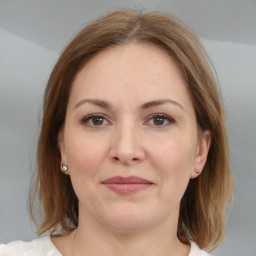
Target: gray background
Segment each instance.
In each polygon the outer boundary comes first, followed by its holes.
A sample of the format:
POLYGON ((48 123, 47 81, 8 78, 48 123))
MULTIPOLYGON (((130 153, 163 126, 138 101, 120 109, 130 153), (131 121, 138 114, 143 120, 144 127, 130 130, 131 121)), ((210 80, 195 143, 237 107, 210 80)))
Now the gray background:
POLYGON ((210 56, 218 74, 225 101, 231 150, 231 159, 236 185, 234 208, 229 218, 227 234, 223 243, 213 254, 217 256, 256 256, 256 224, 255 220, 256 212, 256 97, 256 0, 194 0, 122 1, 118 0, 100 1, 79 0, 75 1, 59 0, 0 0, 0 243, 19 239, 28 240, 37 236, 33 233, 35 229, 29 220, 26 203, 30 177, 35 165, 35 151, 41 111, 42 94, 50 72, 64 46, 88 21, 116 8, 129 7, 140 9, 165 11, 179 17, 199 36, 210 56))

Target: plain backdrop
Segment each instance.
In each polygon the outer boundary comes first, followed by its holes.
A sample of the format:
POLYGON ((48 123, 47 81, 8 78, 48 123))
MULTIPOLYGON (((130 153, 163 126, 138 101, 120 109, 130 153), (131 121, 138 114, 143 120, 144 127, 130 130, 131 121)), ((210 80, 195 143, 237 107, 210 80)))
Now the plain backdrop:
MULTIPOLYGON (((27 208, 27 197, 30 178, 35 166, 36 145, 40 122, 43 92, 49 75, 62 49, 51 49, 15 34, 0 26, 0 244, 14 240, 29 240, 37 236, 34 233, 35 229, 29 219, 27 208)), ((226 238, 221 246, 212 253, 216 256, 256 256, 256 224, 255 220, 256 212, 256 102, 256 44, 247 44, 219 41, 203 37, 199 35, 214 65, 218 75, 224 97, 230 143, 231 159, 234 176, 236 182, 234 208, 229 218, 226 238)))

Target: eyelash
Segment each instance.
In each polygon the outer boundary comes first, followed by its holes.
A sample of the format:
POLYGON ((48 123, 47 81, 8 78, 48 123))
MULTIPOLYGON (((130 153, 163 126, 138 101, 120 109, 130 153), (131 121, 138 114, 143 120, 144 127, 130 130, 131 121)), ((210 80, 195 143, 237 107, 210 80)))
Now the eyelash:
POLYGON ((149 119, 146 120, 150 120, 146 122, 149 123, 149 121, 154 119, 155 118, 160 118, 164 120, 164 122, 166 121, 169 123, 162 125, 154 125, 153 123, 153 126, 155 126, 159 128, 165 128, 165 127, 170 125, 171 124, 175 123, 175 120, 167 115, 165 114, 154 114, 150 116, 149 119))
POLYGON ((81 120, 81 124, 84 124, 89 127, 94 128, 99 128, 103 126, 101 125, 97 126, 97 125, 90 124, 89 122, 93 120, 93 118, 99 118, 103 119, 103 123, 105 119, 106 121, 107 119, 104 114, 91 114, 87 116, 81 120))
MULTIPOLYGON (((103 114, 90 114, 81 120, 80 123, 92 128, 100 128, 106 125, 102 124, 104 125, 95 125, 88 122, 90 122, 94 119, 92 118, 98 118, 103 119, 103 122, 106 121, 109 123, 111 123, 107 121, 107 120, 106 116, 103 114)), ((165 114, 154 114, 150 116, 145 123, 147 124, 148 123, 155 118, 160 118, 164 120, 164 122, 168 122, 167 124, 159 125, 152 124, 152 126, 154 126, 158 128, 166 128, 164 127, 171 125, 169 124, 175 123, 175 120, 167 115, 165 114)))

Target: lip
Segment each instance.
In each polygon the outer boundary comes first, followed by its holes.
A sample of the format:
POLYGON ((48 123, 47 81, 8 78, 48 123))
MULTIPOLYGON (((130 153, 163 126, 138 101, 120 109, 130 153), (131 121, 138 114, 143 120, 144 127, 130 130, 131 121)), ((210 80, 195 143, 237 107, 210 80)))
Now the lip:
POLYGON ((104 185, 111 190, 119 194, 126 195, 133 194, 146 189, 150 187, 150 186, 154 184, 150 181, 137 176, 121 177, 123 176, 115 176, 100 182, 104 185))

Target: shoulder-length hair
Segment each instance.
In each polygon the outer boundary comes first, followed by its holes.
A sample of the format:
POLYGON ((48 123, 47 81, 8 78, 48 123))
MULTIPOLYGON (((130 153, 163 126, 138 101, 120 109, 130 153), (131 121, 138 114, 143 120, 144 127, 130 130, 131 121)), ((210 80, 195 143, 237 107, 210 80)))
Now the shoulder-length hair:
POLYGON ((43 116, 37 151, 37 175, 30 194, 30 206, 32 218, 35 222, 36 216, 33 212, 34 200, 38 194, 44 214, 38 230, 39 235, 49 230, 52 235, 57 233, 62 234, 71 232, 78 224, 78 200, 75 194, 69 177, 60 172, 60 153, 58 145, 58 135, 64 123, 71 85, 75 75, 89 60, 99 52, 107 47, 132 43, 143 43, 152 44, 162 49, 175 58, 181 67, 192 102, 195 110, 198 126, 202 130, 211 130, 211 143, 207 160, 202 174, 196 179, 191 179, 181 201, 178 225, 177 236, 182 242, 187 243, 191 240, 195 241, 201 249, 211 250, 218 246, 224 237, 226 226, 226 218, 225 218, 227 203, 232 196, 233 182, 230 165, 229 149, 224 117, 224 112, 221 94, 207 56, 201 44, 197 38, 189 29, 176 19, 166 14, 158 12, 142 13, 137 11, 124 9, 116 11, 100 18, 89 24, 76 36, 64 50, 56 64, 51 74, 45 91, 43 107, 43 116))

